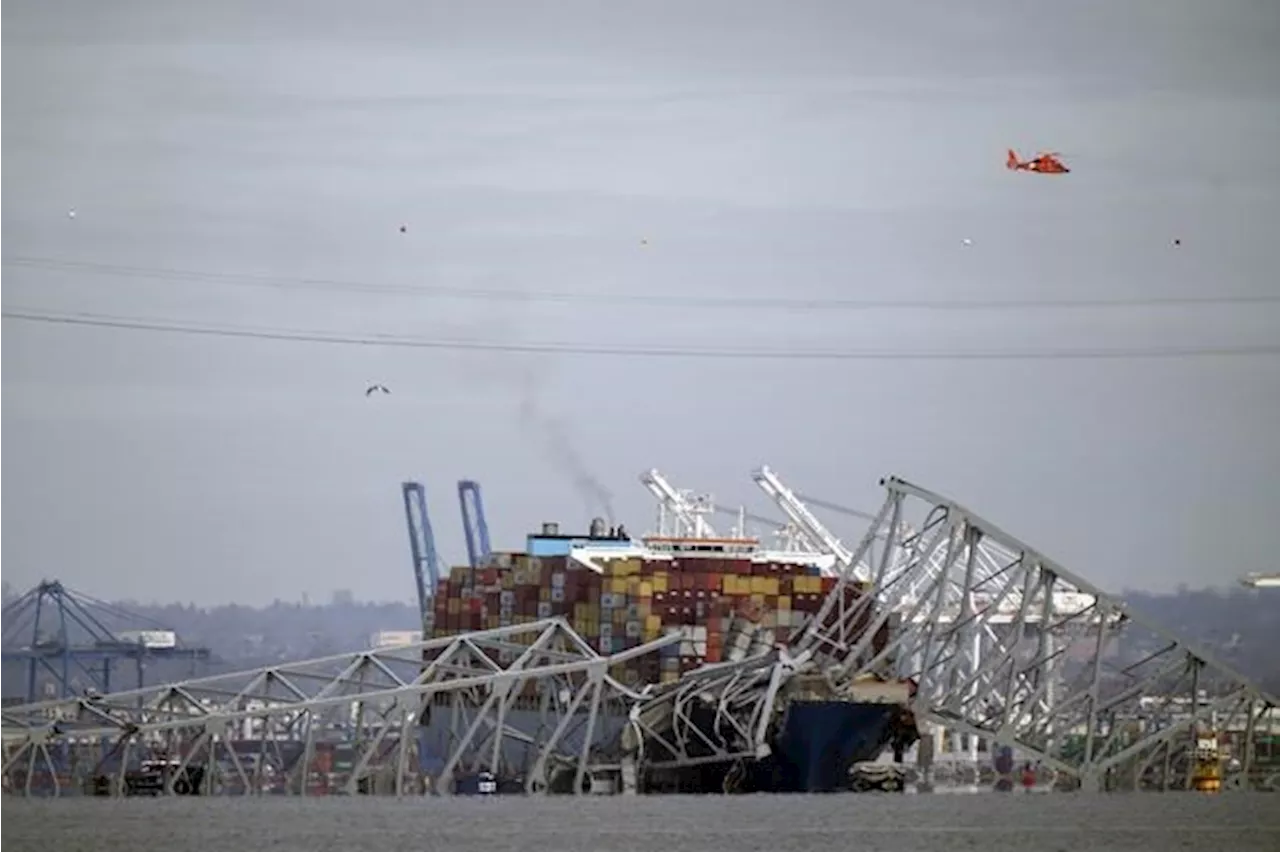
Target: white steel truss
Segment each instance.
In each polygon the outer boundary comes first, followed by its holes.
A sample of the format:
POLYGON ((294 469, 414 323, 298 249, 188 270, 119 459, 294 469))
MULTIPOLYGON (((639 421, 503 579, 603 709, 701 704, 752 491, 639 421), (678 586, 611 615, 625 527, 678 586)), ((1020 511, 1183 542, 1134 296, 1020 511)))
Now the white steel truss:
MULTIPOLYGON (((1254 738, 1261 724, 1274 725, 1277 700, 1245 678, 965 507, 898 478, 888 478, 887 499, 853 555, 854 562, 872 566, 872 594, 854 597, 837 588, 791 652, 793 656, 814 655, 837 681, 874 671, 914 679, 916 716, 1029 756, 1070 782, 1091 789, 1142 787, 1180 788, 1189 784, 1199 729, 1238 730, 1246 743, 1235 783, 1251 783, 1254 738), (896 622, 890 641, 879 651, 871 645, 879 630, 896 622)), ((846 574, 837 585, 853 582, 846 574)))
POLYGON ((7 790, 31 792, 33 777, 46 770, 54 779, 54 793, 62 792, 54 767, 56 749, 91 755, 80 762, 76 786, 109 780, 109 794, 124 794, 131 749, 166 754, 172 763, 163 792, 173 794, 193 766, 200 769, 205 792, 260 793, 276 782, 277 791, 305 794, 319 744, 339 740, 353 745, 353 766, 343 775, 346 793, 377 787, 397 795, 425 791, 424 776, 430 778, 430 790, 447 795, 458 777, 485 772, 506 778, 519 777, 530 793, 558 786, 577 791, 585 788, 594 751, 617 736, 602 720, 624 715, 642 696, 608 675, 609 667, 658 650, 680 638, 673 635, 611 656, 599 656, 562 618, 515 626, 130 691, 6 708, 3 714, 5 749, 3 772, 7 790), (434 750, 435 765, 423 770, 421 752, 434 750), (247 754, 231 742, 257 744, 247 754))

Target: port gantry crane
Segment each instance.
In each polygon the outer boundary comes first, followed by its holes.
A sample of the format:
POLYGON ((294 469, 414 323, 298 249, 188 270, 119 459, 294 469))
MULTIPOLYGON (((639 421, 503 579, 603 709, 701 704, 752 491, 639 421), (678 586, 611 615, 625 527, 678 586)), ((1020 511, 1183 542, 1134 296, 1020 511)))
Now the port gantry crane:
MULTIPOLYGON (((402 482, 402 493, 419 609, 424 626, 431 620, 433 613, 431 603, 442 576, 443 562, 439 555, 427 505, 425 486, 419 481, 402 482)), ((463 479, 456 484, 469 566, 473 571, 487 561, 491 553, 490 537, 479 482, 463 479)))
POLYGON ((191 674, 211 659, 211 650, 178 643, 179 636, 164 625, 67 587, 57 580, 46 580, 3 606, 3 661, 24 666, 24 701, 35 702, 42 687, 52 697, 63 698, 88 692, 109 693, 117 683, 117 663, 132 662, 136 685, 143 686, 147 667, 167 667, 171 677, 180 661, 191 674))
POLYGON ((492 551, 486 517, 479 483, 472 480, 460 480, 457 484, 459 501, 469 565, 474 570, 482 566, 489 558, 492 551))
POLYGON ((428 511, 425 486, 421 482, 407 481, 402 483, 402 494, 410 545, 420 618, 424 628, 434 615, 432 602, 441 577, 441 561, 437 551, 435 538, 428 511))
MULTIPOLYGON (((521 773, 527 792, 583 792, 600 780, 666 767, 753 760, 768 753, 770 728, 796 675, 836 671, 842 683, 885 671, 915 672, 917 716, 1037 761, 1064 787, 1091 789, 1190 789, 1199 725, 1240 733, 1247 744, 1265 728, 1279 734, 1278 698, 971 510, 943 496, 893 476, 882 481, 886 498, 848 562, 866 567, 873 588, 843 612, 847 571, 799 639, 732 662, 705 665, 671 684, 626 687, 609 676, 609 667, 681 640, 674 634, 612 656, 600 656, 561 618, 97 697, 79 697, 3 709, 6 789, 31 791, 33 778, 53 771, 54 744, 110 742, 119 761, 102 760, 120 793, 129 749, 165 744, 185 762, 207 765, 210 791, 253 793, 262 790, 262 764, 274 765, 290 792, 307 794, 312 750, 338 717, 357 731, 355 766, 345 781, 349 793, 371 786, 400 794, 422 791, 425 774, 443 794, 453 778, 482 770, 521 773), (227 741, 248 736, 260 742, 258 768, 249 773, 227 741), (880 647, 874 637, 892 617, 905 626, 880 647), (301 756, 288 761, 282 742, 304 739, 301 756), (976 633, 982 643, 976 666, 963 654, 976 633), (430 749, 438 765, 428 771, 422 749, 430 749), (1000 570, 980 571, 984 553, 1000 570), (711 729, 693 722, 711 712, 711 729), (518 709, 533 694, 536 710, 518 709), (502 651, 512 663, 493 662, 502 651)), ((1222 786, 1280 789, 1280 778, 1255 772, 1254 750, 1246 747, 1222 786)))

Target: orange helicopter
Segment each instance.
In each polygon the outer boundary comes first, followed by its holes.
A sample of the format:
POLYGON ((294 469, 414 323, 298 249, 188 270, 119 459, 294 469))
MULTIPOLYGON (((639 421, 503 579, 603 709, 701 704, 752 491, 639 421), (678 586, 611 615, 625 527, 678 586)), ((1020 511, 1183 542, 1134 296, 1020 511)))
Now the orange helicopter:
POLYGON ((1006 165, 1009 170, 1020 170, 1045 174, 1065 174, 1071 171, 1059 158, 1062 155, 1055 153, 1041 153, 1029 160, 1025 161, 1020 160, 1014 150, 1009 149, 1006 165))

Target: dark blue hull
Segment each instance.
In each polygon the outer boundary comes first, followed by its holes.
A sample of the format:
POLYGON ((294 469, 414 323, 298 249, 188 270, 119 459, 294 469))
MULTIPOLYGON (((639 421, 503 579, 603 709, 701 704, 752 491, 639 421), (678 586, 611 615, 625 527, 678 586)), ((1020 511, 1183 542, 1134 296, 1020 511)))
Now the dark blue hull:
POLYGON ((801 793, 846 791, 850 789, 850 769, 855 762, 875 760, 897 735, 903 708, 893 704, 870 704, 829 701, 794 702, 789 705, 773 743, 773 754, 753 767, 751 787, 758 791, 801 793))

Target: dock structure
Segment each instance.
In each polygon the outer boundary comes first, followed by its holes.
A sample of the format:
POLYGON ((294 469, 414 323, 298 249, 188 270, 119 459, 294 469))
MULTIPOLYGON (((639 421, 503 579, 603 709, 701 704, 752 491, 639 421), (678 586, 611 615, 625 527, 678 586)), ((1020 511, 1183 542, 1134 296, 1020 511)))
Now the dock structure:
POLYGON ((627 685, 610 676, 616 666, 683 640, 677 632, 615 654, 601 654, 562 617, 438 638, 392 647, 103 695, 77 697, 4 708, 4 790, 13 793, 125 795, 146 785, 138 776, 140 761, 162 762, 160 794, 371 793, 406 795, 482 792, 627 793, 647 790, 647 779, 684 770, 732 789, 760 763, 776 758, 789 707, 798 701, 900 704, 925 731, 919 744, 889 733, 876 741, 905 766, 907 746, 921 755, 918 770, 926 779, 950 735, 953 756, 1015 755, 1059 790, 1194 789, 1208 739, 1223 749, 1221 789, 1280 789, 1273 747, 1280 739, 1279 701, 1238 673, 959 503, 899 478, 884 479, 885 500, 856 546, 842 545, 770 470, 762 467, 755 477, 810 546, 832 556, 838 580, 812 618, 784 642, 758 643, 744 659, 703 664, 670 683, 627 685))

